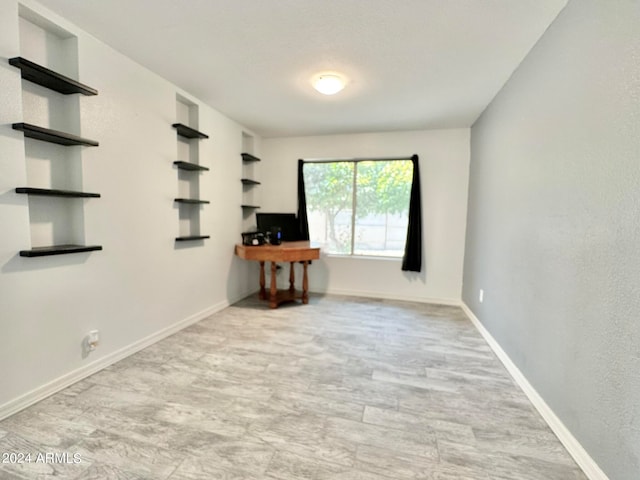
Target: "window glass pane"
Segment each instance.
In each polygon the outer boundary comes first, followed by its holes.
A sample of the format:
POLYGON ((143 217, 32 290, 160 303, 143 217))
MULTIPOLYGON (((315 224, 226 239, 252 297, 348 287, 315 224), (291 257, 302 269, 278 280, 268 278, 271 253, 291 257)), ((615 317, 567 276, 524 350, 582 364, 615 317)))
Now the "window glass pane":
POLYGON ((356 172, 356 207, 354 245, 353 253, 357 255, 385 256, 402 257, 406 240, 410 194, 412 177, 412 161, 370 161, 357 163, 356 172))
POLYGON ((326 253, 341 254, 351 254, 351 246, 354 163, 348 162, 337 162, 333 163, 309 163, 304 166, 305 189, 307 204, 307 211, 311 241, 320 245, 326 253))

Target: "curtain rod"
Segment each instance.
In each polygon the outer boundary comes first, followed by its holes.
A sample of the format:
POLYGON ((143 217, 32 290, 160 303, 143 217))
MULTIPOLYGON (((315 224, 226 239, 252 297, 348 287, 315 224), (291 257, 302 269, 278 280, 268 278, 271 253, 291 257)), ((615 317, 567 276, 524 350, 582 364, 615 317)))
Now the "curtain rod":
POLYGON ((349 162, 378 161, 405 161, 412 160, 413 156, 400 156, 396 157, 377 157, 369 158, 365 157, 359 158, 323 158, 301 159, 305 163, 326 163, 349 162))

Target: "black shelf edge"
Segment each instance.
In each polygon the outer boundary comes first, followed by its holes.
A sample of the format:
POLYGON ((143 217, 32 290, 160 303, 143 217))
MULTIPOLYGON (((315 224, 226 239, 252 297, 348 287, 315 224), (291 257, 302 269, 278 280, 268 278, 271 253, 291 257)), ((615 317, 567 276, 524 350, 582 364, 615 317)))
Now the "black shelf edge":
POLYGON ((175 198, 174 201, 178 203, 195 204, 208 204, 211 202, 207 200, 193 199, 179 198, 175 198))
POLYGON ((26 123, 14 123, 11 127, 15 130, 23 131, 25 136, 30 138, 66 146, 75 146, 79 145, 84 146, 99 146, 98 142, 93 140, 87 139, 64 132, 54 130, 26 123))
POLYGON ((241 181, 243 185, 260 185, 261 183, 257 181, 250 179, 246 178, 242 178, 241 181))
POLYGON ((242 207, 240 208, 247 209, 259 209, 260 207, 261 206, 252 205, 248 205, 244 204, 240 206, 242 207))
POLYGON ((104 248, 101 246, 95 245, 91 246, 77 245, 66 244, 68 245, 58 245, 43 247, 37 247, 30 250, 23 250, 19 252, 19 255, 23 257, 36 257, 56 255, 78 253, 85 252, 98 251, 104 248))
POLYGON ((192 128, 180 123, 171 124, 175 129, 176 127, 178 135, 188 138, 192 139, 194 138, 205 139, 209 138, 209 136, 192 128))
POLYGON ((192 241, 199 240, 208 239, 211 237, 208 235, 200 235, 198 236, 187 236, 177 237, 176 236, 175 241, 179 242, 186 241, 192 241))
POLYGON ((174 161, 173 164, 177 166, 177 168, 184 170, 193 171, 209 171, 208 167, 201 166, 201 165, 183 161, 174 161))
POLYGON ((99 198, 102 196, 97 193, 90 193, 74 191, 54 189, 33 188, 25 187, 19 187, 15 189, 16 193, 23 194, 46 196, 70 197, 77 198, 99 198))
POLYGON ((20 69, 22 78, 29 81, 53 90, 66 95, 78 93, 85 95, 97 95, 98 91, 95 89, 40 65, 30 61, 22 57, 15 57, 8 60, 10 64, 20 69))
POLYGON ((242 159, 243 161, 248 162, 254 162, 261 161, 261 159, 251 154, 247 153, 241 153, 242 159))

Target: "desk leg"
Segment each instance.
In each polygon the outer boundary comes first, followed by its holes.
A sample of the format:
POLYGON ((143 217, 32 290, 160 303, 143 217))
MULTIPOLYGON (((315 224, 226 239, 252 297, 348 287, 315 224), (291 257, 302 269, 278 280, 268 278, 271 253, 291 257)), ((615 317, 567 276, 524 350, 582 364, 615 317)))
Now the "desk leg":
POLYGON ((309 302, 308 291, 308 278, 307 273, 308 261, 304 261, 303 264, 303 273, 302 294, 302 303, 304 304, 308 304, 309 302))
POLYGON ((262 300, 266 300, 267 296, 266 294, 265 283, 266 285, 265 278, 265 270, 264 266, 265 264, 264 260, 259 262, 260 266, 260 284, 259 299, 262 300))
POLYGON ((270 289, 269 304, 270 308, 277 308, 277 287, 276 270, 277 266, 276 262, 271 262, 271 272, 270 289))
POLYGON ((294 283, 295 283, 294 263, 295 262, 290 262, 290 276, 289 280, 290 282, 290 286, 289 291, 293 293, 295 291, 295 287, 294 283))

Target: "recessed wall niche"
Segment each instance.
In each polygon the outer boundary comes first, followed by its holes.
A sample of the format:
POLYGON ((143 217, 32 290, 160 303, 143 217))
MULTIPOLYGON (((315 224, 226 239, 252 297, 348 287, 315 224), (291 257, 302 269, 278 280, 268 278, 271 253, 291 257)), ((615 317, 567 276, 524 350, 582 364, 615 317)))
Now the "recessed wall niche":
MULTIPOLYGON (((19 19, 20 53, 21 57, 73 79, 78 79, 78 40, 75 36, 44 18, 21 6, 19 19)), ((22 81, 22 95, 24 122, 66 132, 79 134, 80 128, 80 95, 64 95, 29 81, 22 81)))
POLYGON ((203 205, 209 202, 200 198, 200 174, 210 169, 206 166, 200 164, 200 153, 199 140, 209 138, 206 134, 198 131, 199 125, 199 106, 177 93, 176 98, 176 118, 177 122, 173 124, 177 134, 177 160, 173 162, 177 170, 178 179, 177 196, 174 200, 179 216, 177 242, 192 242, 206 239, 210 236, 202 234, 200 224, 200 212, 203 205))
POLYGON ((260 207, 259 190, 258 186, 260 185, 258 167, 260 159, 255 156, 256 149, 254 136, 246 132, 242 132, 242 151, 241 155, 242 163, 242 175, 241 179, 242 189, 242 199, 243 231, 248 231, 256 229, 255 217, 254 213, 260 207))
MULTIPOLYGON (((19 252, 23 256, 38 256, 99 250, 103 247, 85 245, 84 208, 86 197, 97 197, 99 194, 83 194, 82 146, 70 146, 81 133, 80 108, 82 97, 98 94, 96 89, 78 83, 78 41, 75 36, 25 7, 20 5, 19 19, 20 57, 10 59, 9 63, 21 70, 23 119, 13 124, 13 129, 24 131, 24 139, 27 185, 17 187, 15 192, 28 194, 31 249, 19 252), (74 89, 79 84, 82 88, 79 96, 74 89), (73 92, 65 90, 72 84, 73 92)), ((92 146, 98 146, 96 141, 88 141, 92 146)))

